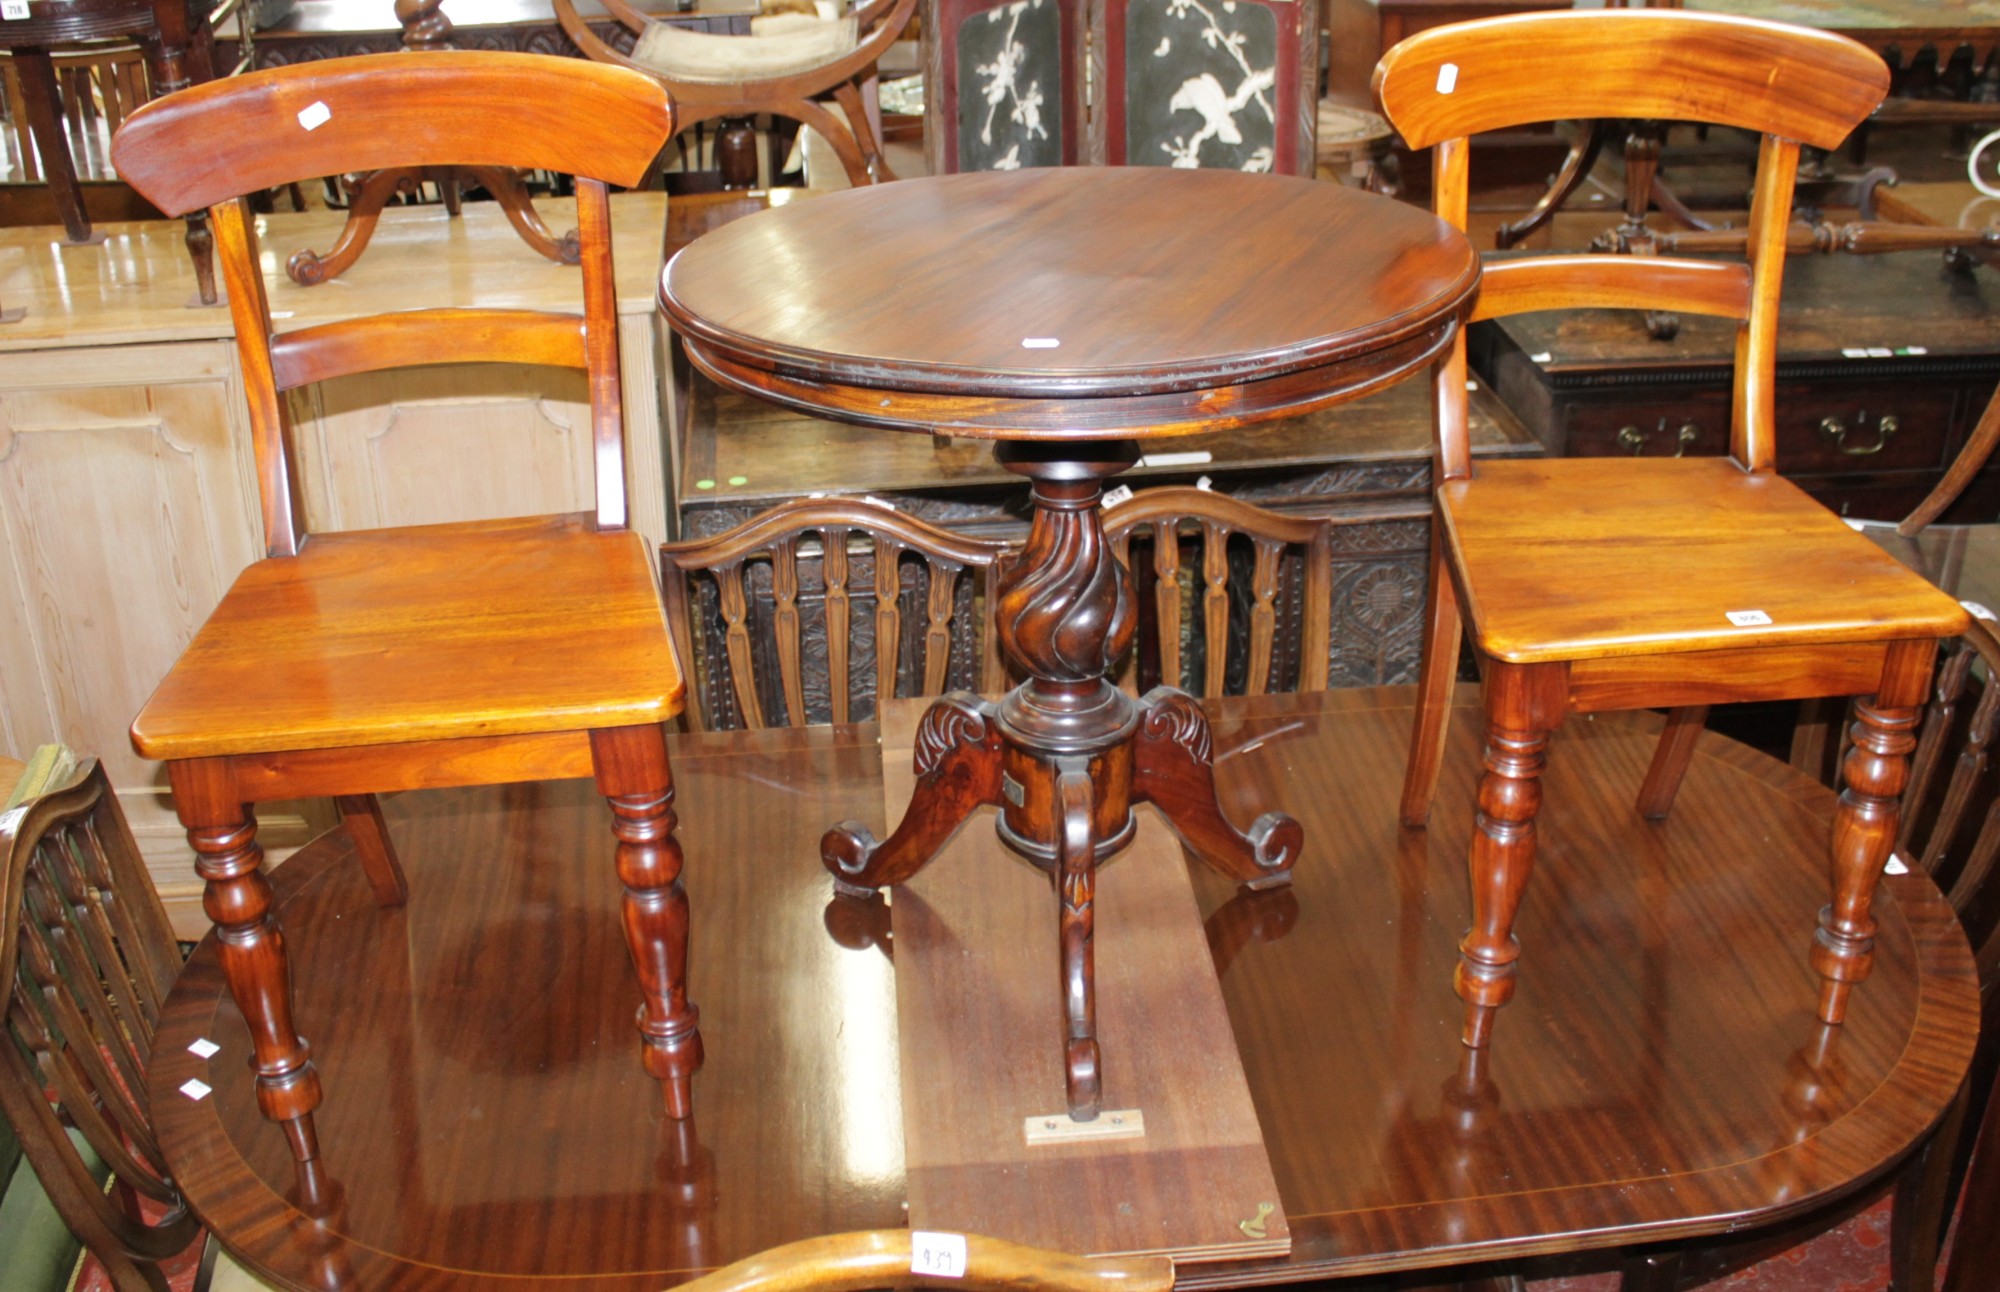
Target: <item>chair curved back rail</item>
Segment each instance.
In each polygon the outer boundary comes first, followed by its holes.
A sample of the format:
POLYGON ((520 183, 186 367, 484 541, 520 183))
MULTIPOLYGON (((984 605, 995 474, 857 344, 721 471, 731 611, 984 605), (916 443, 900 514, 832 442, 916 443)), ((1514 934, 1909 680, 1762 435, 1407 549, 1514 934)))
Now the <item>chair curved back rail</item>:
POLYGON ((153 1035, 166 994, 179 970, 178 952, 166 917, 102 768, 93 761, 82 766, 67 785, 0 819, 0 980, 7 984, 6 1037, 0 1041, 0 1105, 63 1222, 102 1261, 114 1287, 124 1292, 163 1286, 151 1264, 183 1251, 199 1231, 164 1168, 145 1100, 153 1035), (115 1176, 115 1191, 106 1193, 65 1129, 72 1126, 115 1176), (148 1224, 129 1203, 139 1197, 166 1206, 164 1217, 148 1224))
MULTIPOLYGON (((1005 543, 963 537, 867 499, 803 499, 780 505, 717 537, 662 545, 661 555, 663 591, 683 675, 694 678, 693 659, 703 638, 689 575, 703 572, 714 579, 717 610, 723 623, 727 684, 738 719, 748 728, 805 724, 809 719, 802 566, 818 558, 830 720, 836 724, 856 720, 851 672, 856 646, 852 574, 860 557, 870 565, 877 699, 896 693, 904 640, 904 556, 920 562, 923 629, 915 682, 918 695, 938 695, 946 688, 954 640, 953 619, 968 612, 976 616, 978 688, 991 694, 1005 687, 990 610, 998 562, 1012 549, 1005 543), (778 670, 777 709, 769 714, 758 684, 749 566, 769 566, 770 626, 778 670)), ((714 692, 725 683, 711 660, 705 681, 711 704, 690 704, 686 710, 692 727, 729 711, 714 692)))
POLYGON ((399 167, 460 165, 546 170, 632 187, 642 179, 674 122, 672 105, 656 81, 582 60, 530 54, 446 50, 401 52, 385 69, 374 56, 346 57, 260 71, 200 86, 152 103, 132 115, 113 142, 113 162, 118 174, 161 210, 176 215, 304 178, 399 167), (271 122, 298 122, 296 131, 273 132, 271 122))
POLYGON ((132 187, 166 211, 211 205, 248 400, 268 556, 296 554, 305 536, 288 409, 281 392, 320 380, 450 357, 454 361, 548 364, 585 370, 592 412, 597 525, 621 529, 626 523, 624 444, 607 184, 640 180, 672 129, 673 111, 665 91, 651 78, 574 59, 505 53, 434 51, 327 60, 214 82, 148 105, 132 116, 114 139, 113 159, 132 187), (254 224, 237 197, 296 178, 399 166, 450 164, 559 170, 575 176, 583 297, 582 314, 517 310, 435 309, 367 316, 274 335, 254 224), (297 119, 297 138, 281 138, 268 124, 297 119))
POLYGON ((1471 134, 1560 119, 1632 118, 1707 122, 1768 133, 1821 148, 1834 149, 1878 106, 1890 88, 1887 65, 1864 46, 1843 36, 1774 22, 1676 10, 1556 11, 1478 20, 1417 33, 1387 52, 1374 73, 1374 89, 1405 143, 1417 150, 1471 134), (1616 40, 1607 40, 1603 20, 1622 23, 1616 40))
MULTIPOLYGON (((710 119, 772 112, 815 128, 834 148, 855 186, 892 178, 862 106, 857 84, 871 75, 877 62, 910 24, 918 0, 872 0, 855 15, 859 37, 854 49, 822 65, 781 76, 742 81, 697 81, 672 78, 602 41, 577 11, 572 0, 553 0, 554 14, 565 33, 590 60, 635 71, 664 85, 673 95, 677 131, 710 119), (832 91, 846 122, 813 99, 832 91)), ((637 38, 655 21, 622 0, 601 0, 606 10, 637 38)))
MULTIPOLYGON (((1377 66, 1373 84, 1386 114, 1410 147, 1435 147, 1434 211, 1463 230, 1467 223, 1469 137, 1476 133, 1554 119, 1615 117, 1694 121, 1742 127, 1762 134, 1744 265, 1686 259, 1565 256, 1527 258, 1489 266, 1472 318, 1489 318, 1529 310, 1589 307, 1680 311, 1739 318, 1732 410, 1731 455, 1748 471, 1775 469, 1774 368, 1779 291, 1799 145, 1835 148, 1887 96, 1887 64, 1859 43, 1830 33, 1749 19, 1674 10, 1542 12, 1474 21, 1423 31, 1394 47, 1377 66)), ((1472 470, 1466 433, 1464 340, 1460 337, 1436 374, 1442 478, 1463 480, 1472 470)))
POLYGON ((1245 692, 1257 696, 1272 688, 1282 564, 1288 549, 1302 549, 1301 642, 1297 690, 1326 690, 1329 675, 1332 520, 1286 516, 1208 490, 1173 486, 1143 490, 1104 511, 1105 537, 1120 560, 1132 569, 1131 545, 1135 534, 1146 530, 1152 538, 1151 597, 1141 596, 1141 637, 1157 640, 1159 681, 1213 698, 1225 694, 1230 635, 1230 538, 1238 535, 1248 540, 1252 555, 1248 592, 1245 692), (1200 536, 1201 558, 1196 592, 1202 628, 1202 678, 1198 689, 1184 668, 1180 538, 1184 529, 1200 536))
POLYGON ((1003 1290, 1007 1292, 1169 1292, 1173 1284, 1173 1263, 1165 1257, 1085 1258, 1023 1246, 977 1235, 965 1235, 965 1264, 961 1271, 920 1274, 913 1263, 913 1238, 910 1230, 879 1230, 818 1237, 775 1248, 681 1285, 676 1292, 856 1292, 885 1287, 935 1287, 1003 1290))

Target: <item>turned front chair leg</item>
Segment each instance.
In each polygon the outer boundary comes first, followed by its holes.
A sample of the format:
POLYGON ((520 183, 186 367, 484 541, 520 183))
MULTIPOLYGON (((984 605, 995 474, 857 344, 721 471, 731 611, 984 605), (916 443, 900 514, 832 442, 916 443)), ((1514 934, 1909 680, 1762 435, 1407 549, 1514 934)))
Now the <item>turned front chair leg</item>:
POLYGON ((283 1125, 295 1160, 308 1161, 318 1156, 312 1113, 322 1100, 321 1086, 306 1043, 294 1025, 287 953, 283 934, 272 911, 272 890, 261 870, 262 855, 253 814, 246 809, 226 759, 201 759, 168 763, 176 809, 196 854, 196 870, 206 885, 202 907, 215 926, 220 968, 251 1035, 257 1103, 264 1117, 283 1125))
POLYGON ((1488 729, 1484 759, 1486 769, 1478 790, 1476 824, 1468 857, 1474 920, 1460 943, 1461 958, 1454 975, 1454 987, 1466 1007, 1462 1043, 1476 1049, 1490 1042, 1494 1013, 1511 999, 1516 987, 1519 947, 1512 930, 1533 867, 1542 775, 1549 736, 1560 723, 1566 704, 1566 669, 1561 665, 1518 665, 1490 661, 1484 680, 1488 729))
POLYGON ((1872 915, 1872 897, 1897 835, 1899 800, 1905 786, 1936 647, 1933 641, 1893 643, 1889 649, 1881 687, 1875 697, 1857 703, 1851 746, 1843 762, 1844 786, 1833 821, 1831 849, 1832 903, 1821 911, 1809 959, 1822 979, 1818 1017, 1827 1024, 1843 1023, 1851 987, 1869 976, 1876 924, 1872 915))
POLYGON ((645 1069, 661 1082, 668 1116, 678 1120, 692 1116, 692 1077, 704 1059, 696 1008, 689 1002, 686 983, 690 906, 681 879, 683 852, 673 833, 678 821, 672 807, 674 792, 662 728, 651 724, 590 732, 597 788, 611 806, 618 872, 623 889, 621 919, 644 997, 638 1014, 645 1069))

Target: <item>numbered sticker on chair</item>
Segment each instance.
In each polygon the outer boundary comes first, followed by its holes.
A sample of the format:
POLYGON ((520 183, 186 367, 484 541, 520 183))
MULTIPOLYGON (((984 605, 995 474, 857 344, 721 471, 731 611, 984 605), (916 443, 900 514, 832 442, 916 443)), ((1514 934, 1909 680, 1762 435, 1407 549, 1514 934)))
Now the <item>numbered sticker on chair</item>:
POLYGON ((1732 625, 1741 627, 1769 625, 1774 622, 1767 612, 1760 610, 1739 610, 1726 612, 1726 617, 1732 625))
POLYGON ((297 119, 301 127, 310 133, 328 122, 332 115, 331 109, 322 101, 315 101, 297 113, 297 119))
POLYGON ((911 1231, 912 1269, 913 1274, 932 1277, 961 1278, 965 1277, 967 1262, 967 1239, 963 1234, 911 1231))
POLYGON ((30 15, 30 6, 27 0, 0 0, 0 19, 11 20, 18 20, 27 19, 30 15))
POLYGON ((1459 70, 1456 64, 1447 62, 1440 65, 1437 75, 1436 86, 1436 93, 1449 95, 1454 92, 1458 78, 1459 70))

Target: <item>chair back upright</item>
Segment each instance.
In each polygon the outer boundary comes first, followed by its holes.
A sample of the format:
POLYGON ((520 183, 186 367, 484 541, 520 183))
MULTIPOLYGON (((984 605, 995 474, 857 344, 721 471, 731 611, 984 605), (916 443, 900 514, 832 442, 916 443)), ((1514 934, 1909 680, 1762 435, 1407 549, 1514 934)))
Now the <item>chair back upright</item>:
POLYGON ((62 1221, 102 1261, 113 1287, 126 1292, 165 1286, 153 1265, 184 1250, 200 1231, 165 1170, 152 1125, 146 1086, 154 1033, 181 962, 171 929, 102 767, 92 761, 79 769, 67 786, 0 817, 0 981, 6 984, 6 1037, 0 1041, 0 1106, 62 1221), (114 1190, 107 1193, 68 1128, 113 1172, 114 1190), (139 1219, 138 1199, 160 1204, 165 1214, 151 1222, 139 1219))
MULTIPOLYGON (((1890 77, 1882 58, 1845 36, 1758 20, 1676 10, 1546 11, 1473 21, 1418 33, 1389 51, 1375 69, 1374 86, 1385 113, 1411 149, 1435 148, 1434 213, 1462 230, 1467 223, 1469 136, 1554 119, 1630 118, 1702 122, 1748 129, 1762 135, 1744 263, 1647 256, 1547 255, 1487 264, 1471 321, 1533 310, 1580 308, 1649 309, 1737 319, 1730 455, 1747 472, 1774 470, 1774 379, 1779 299, 1791 202, 1801 144, 1835 149, 1886 97, 1890 77)), ((1470 474, 1463 333, 1436 372, 1440 479, 1464 479, 1470 474)))
POLYGON ((334 377, 431 362, 504 362, 564 366, 586 371, 592 417, 597 525, 616 529, 626 525, 624 448, 607 184, 638 184, 672 130, 673 109, 665 91, 649 77, 583 60, 512 53, 437 51, 335 59, 277 68, 210 83, 148 104, 128 120, 113 140, 113 165, 131 187, 170 215, 210 207, 245 380, 268 555, 294 555, 306 536, 284 391, 334 377), (254 222, 241 197, 299 179, 388 168, 452 165, 546 170, 575 176, 583 290, 582 314, 515 309, 433 308, 345 319, 274 334, 254 222))

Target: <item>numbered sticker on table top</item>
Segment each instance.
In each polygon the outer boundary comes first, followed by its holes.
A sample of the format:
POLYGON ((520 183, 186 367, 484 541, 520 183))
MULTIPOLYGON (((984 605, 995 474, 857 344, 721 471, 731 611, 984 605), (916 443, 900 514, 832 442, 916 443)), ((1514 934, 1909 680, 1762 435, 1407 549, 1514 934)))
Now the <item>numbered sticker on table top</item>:
POLYGON ((967 1257, 967 1239, 963 1234, 911 1231, 911 1271, 916 1274, 931 1277, 962 1278, 966 1275, 967 1257))
POLYGON ((21 20, 30 17, 30 6, 27 0, 0 0, 0 19, 11 20, 21 20))

